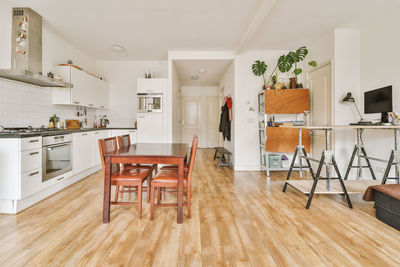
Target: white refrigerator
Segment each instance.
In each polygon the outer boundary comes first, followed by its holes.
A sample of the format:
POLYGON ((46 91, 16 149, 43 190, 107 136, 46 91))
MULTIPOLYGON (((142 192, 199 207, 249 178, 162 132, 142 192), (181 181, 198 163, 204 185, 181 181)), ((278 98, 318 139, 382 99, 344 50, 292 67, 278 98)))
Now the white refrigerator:
POLYGON ((146 113, 137 113, 137 143, 163 143, 163 113, 159 112, 155 112, 153 113, 150 112, 146 113))

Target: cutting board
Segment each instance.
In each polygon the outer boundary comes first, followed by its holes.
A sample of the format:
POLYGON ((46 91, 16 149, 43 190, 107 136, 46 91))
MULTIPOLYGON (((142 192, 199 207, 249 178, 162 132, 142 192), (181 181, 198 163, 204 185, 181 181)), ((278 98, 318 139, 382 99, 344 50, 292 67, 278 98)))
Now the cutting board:
POLYGON ((67 129, 78 129, 80 128, 80 124, 79 120, 66 120, 66 125, 67 129))

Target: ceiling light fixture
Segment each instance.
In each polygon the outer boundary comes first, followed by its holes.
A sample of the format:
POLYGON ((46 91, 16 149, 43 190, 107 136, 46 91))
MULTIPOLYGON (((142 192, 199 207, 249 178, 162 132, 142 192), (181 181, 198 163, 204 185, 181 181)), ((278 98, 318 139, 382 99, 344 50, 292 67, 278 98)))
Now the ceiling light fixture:
POLYGON ((113 45, 112 48, 112 50, 118 53, 121 53, 125 51, 125 48, 123 46, 119 45, 113 45))
POLYGON ((197 76, 193 75, 195 76, 191 76, 191 79, 193 80, 197 80, 201 77, 197 76))
POLYGON ((203 69, 199 69, 199 72, 202 73, 206 72, 206 70, 202 68, 203 69))

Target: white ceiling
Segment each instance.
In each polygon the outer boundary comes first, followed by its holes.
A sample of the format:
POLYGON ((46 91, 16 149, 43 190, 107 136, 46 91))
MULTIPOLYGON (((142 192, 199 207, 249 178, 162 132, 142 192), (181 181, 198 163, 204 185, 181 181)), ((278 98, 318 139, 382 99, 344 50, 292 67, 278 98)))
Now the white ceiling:
POLYGON ((400 5, 400 0, 237 0, 90 0, 1 0, 1 5, 30 7, 43 16, 53 30, 76 46, 96 59, 128 60, 133 59, 167 59, 167 50, 220 50, 253 49, 291 49, 328 31, 338 27, 359 27, 400 5), (110 49, 113 44, 123 45, 126 49, 126 55, 118 55, 110 49))
POLYGON ((232 63, 232 60, 174 60, 175 67, 180 81, 183 86, 217 86, 223 75, 228 66, 232 63), (191 79, 191 76, 199 76, 198 80, 191 79), (206 71, 204 73, 200 72, 200 68, 206 71))

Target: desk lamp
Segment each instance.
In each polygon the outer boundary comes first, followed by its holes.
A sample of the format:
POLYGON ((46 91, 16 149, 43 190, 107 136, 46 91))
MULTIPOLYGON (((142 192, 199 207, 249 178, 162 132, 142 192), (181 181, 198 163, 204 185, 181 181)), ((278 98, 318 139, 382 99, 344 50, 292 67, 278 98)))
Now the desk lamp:
MULTIPOLYGON (((367 121, 362 117, 362 116, 359 110, 354 98, 351 93, 352 92, 348 92, 346 96, 343 98, 342 102, 344 103, 348 102, 350 103, 354 103, 355 106, 359 114, 360 118, 360 119, 357 124, 365 125, 366 124, 370 124, 373 122, 367 121)), ((353 124, 352 122, 351 124, 353 124)))

